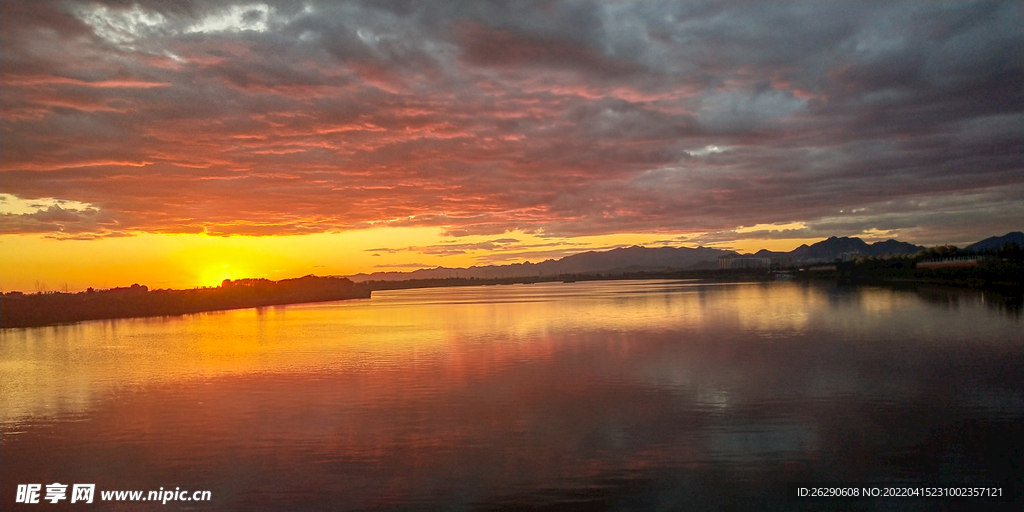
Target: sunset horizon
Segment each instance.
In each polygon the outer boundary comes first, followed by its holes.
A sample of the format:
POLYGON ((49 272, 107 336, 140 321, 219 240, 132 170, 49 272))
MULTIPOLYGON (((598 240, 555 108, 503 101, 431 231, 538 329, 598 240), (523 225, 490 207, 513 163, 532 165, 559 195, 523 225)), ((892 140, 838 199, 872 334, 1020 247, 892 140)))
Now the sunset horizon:
MULTIPOLYGON (((245 247, 246 243, 259 243, 263 237, 234 236, 238 242, 227 247, 216 240, 208 241, 204 238, 225 238, 195 235, 192 243, 181 244, 190 250, 211 256, 197 258, 215 262, 206 266, 193 266, 183 264, 177 269, 184 278, 178 281, 169 280, 163 274, 168 268, 155 261, 159 273, 143 270, 118 274, 118 280, 100 279, 90 280, 91 273, 85 272, 86 278, 77 280, 39 278, 11 279, 9 274, 0 285, 0 292, 80 292, 90 288, 100 290, 140 284, 155 289, 186 289, 219 286, 224 280, 261 279, 279 280, 296 278, 308 275, 346 277, 379 273, 410 273, 414 271, 442 268, 452 269, 532 263, 536 264, 588 252, 600 252, 629 247, 709 248, 746 254, 752 254, 762 249, 774 252, 788 252, 794 249, 823 241, 827 238, 769 240, 767 244, 759 245, 759 240, 747 241, 742 248, 728 242, 714 242, 707 245, 689 244, 667 244, 662 240, 644 241, 658 236, 634 234, 628 237, 632 242, 614 244, 602 236, 609 245, 587 244, 583 247, 550 251, 517 252, 509 256, 483 260, 474 258, 474 250, 464 250, 452 243, 438 244, 436 248, 458 253, 459 258, 447 253, 436 257, 434 264, 412 263, 376 264, 353 271, 332 271, 345 265, 299 265, 266 271, 266 261, 280 261, 288 258, 297 244, 291 243, 270 255, 263 246, 259 251, 245 247), (7 283, 22 283, 22 287, 11 286, 7 283)), ((945 246, 963 247, 990 236, 986 235, 960 244, 913 244, 926 247, 945 246)), ((875 238, 865 237, 864 241, 870 243, 895 239, 882 237, 875 238)), ((368 249, 374 259, 379 258, 382 249, 368 249)), ((305 235, 279 237, 285 243, 305 235)), ((401 259, 407 251, 393 251, 401 259)), ((175 261, 169 258, 163 265, 173 266, 175 261)), ((68 244, 67 240, 51 241, 47 243, 68 244)), ((313 244, 322 247, 331 243, 320 241, 313 244)), ((143 259, 135 262, 137 267, 148 262, 143 259)), ((6 261, 17 261, 14 254, 6 261)), ((493 244, 493 241, 485 241, 481 244, 493 244)), ((62 253, 57 250, 43 252, 62 253)), ((77 274, 82 269, 74 269, 77 274)), ((54 276, 51 270, 47 275, 54 276)))

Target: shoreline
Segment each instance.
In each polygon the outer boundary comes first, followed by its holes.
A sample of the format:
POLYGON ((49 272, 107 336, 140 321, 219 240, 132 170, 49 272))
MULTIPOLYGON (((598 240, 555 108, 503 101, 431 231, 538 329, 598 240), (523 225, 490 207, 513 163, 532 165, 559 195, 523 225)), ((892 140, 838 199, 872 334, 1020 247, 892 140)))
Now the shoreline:
POLYGON ((95 320, 159 317, 280 305, 367 298, 371 295, 370 289, 343 278, 326 278, 307 276, 302 278, 278 281, 255 279, 224 282, 221 287, 186 290, 163 290, 149 291, 146 286, 135 285, 131 287, 73 293, 22 294, 18 293, 4 294, 0 303, 0 329, 41 327, 95 320))
POLYGON ((93 292, 34 294, 4 294, 0 305, 0 329, 30 328, 72 324, 85 321, 161 317, 252 308, 371 298, 372 291, 563 282, 687 279, 716 283, 731 282, 775 282, 779 275, 791 275, 791 281, 802 283, 831 283, 842 286, 883 286, 895 288, 916 288, 920 286, 996 293, 1018 302, 1022 294, 1019 283, 1012 281, 994 281, 965 276, 943 276, 853 275, 841 271, 824 273, 796 272, 698 270, 690 271, 548 276, 494 279, 460 278, 353 282, 346 278, 308 276, 296 279, 279 281, 255 280, 226 281, 221 287, 189 290, 165 290, 149 291, 144 285, 93 292))

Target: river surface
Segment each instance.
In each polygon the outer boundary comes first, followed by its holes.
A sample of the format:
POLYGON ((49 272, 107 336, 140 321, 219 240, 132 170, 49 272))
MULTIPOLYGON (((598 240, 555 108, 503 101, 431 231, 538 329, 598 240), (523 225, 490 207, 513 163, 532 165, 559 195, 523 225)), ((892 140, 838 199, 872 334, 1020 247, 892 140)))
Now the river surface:
MULTIPOLYGON (((791 510, 807 505, 786 497, 788 482, 1013 485, 1020 504, 1024 429, 1024 327, 1019 306, 979 292, 836 287, 783 283, 711 284, 692 281, 604 281, 379 291, 371 299, 229 311, 175 317, 83 322, 65 326, 0 330, 0 510, 791 510), (210 490, 210 501, 129 502, 101 501, 102 490, 210 490), (96 484, 93 504, 45 501, 46 485, 96 484), (16 503, 18 484, 42 484, 39 504, 16 503)), ((963 503, 875 500, 832 505, 868 510, 945 510, 963 503)))

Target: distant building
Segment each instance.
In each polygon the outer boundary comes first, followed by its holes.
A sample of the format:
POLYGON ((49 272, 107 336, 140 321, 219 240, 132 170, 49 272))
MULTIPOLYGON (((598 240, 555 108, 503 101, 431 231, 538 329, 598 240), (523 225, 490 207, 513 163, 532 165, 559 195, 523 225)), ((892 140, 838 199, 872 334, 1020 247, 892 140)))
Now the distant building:
POLYGON ((916 264, 917 268, 935 268, 958 267, 974 267, 978 265, 978 256, 959 256, 957 257, 948 257, 944 258, 928 259, 921 261, 916 264))
POLYGON ((769 268, 772 264, 772 258, 766 257, 742 256, 724 256, 718 258, 718 265, 720 269, 744 269, 769 268))
POLYGON ((861 258, 864 256, 859 252, 856 251, 852 252, 847 252, 841 253, 838 257, 839 260, 843 262, 848 262, 858 260, 856 259, 861 258))
POLYGON ((772 257, 756 256, 723 256, 718 258, 718 269, 747 269, 787 267, 791 265, 791 258, 787 256, 776 256, 772 257))

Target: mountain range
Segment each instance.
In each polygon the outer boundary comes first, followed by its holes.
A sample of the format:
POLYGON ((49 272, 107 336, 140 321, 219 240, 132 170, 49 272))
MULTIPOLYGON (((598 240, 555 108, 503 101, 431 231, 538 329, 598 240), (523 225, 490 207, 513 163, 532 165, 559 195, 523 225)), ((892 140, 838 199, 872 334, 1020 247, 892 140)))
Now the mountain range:
POLYGON ((753 256, 766 257, 787 257, 795 263, 816 262, 829 262, 837 259, 847 259, 851 256, 873 256, 902 255, 913 254, 925 249, 925 247, 891 239, 885 241, 868 244, 859 238, 855 237, 832 237, 809 246, 804 244, 789 252, 775 252, 762 249, 753 256))
POLYGON ((965 250, 974 252, 986 250, 1000 249, 1007 244, 1016 245, 1024 247, 1024 233, 1020 232, 1012 232, 1005 235, 997 237, 990 237, 965 247, 965 250))
MULTIPOLYGON (((494 279, 601 273, 657 272, 719 268, 719 258, 768 261, 786 265, 796 265, 848 260, 860 256, 910 255, 922 251, 925 247, 895 240, 889 240, 869 244, 856 237, 831 237, 811 245, 802 245, 789 252, 776 252, 763 249, 753 254, 741 254, 734 251, 701 247, 694 248, 678 247, 649 248, 638 246, 601 251, 590 251, 534 264, 529 262, 506 265, 474 266, 467 268, 455 268, 439 267, 408 272, 379 272, 346 276, 356 282, 373 281, 397 281, 415 279, 471 278, 494 279)), ((1024 246, 1024 232, 1012 232, 1000 237, 990 237, 966 247, 969 252, 999 248, 1008 243, 1024 246)))

